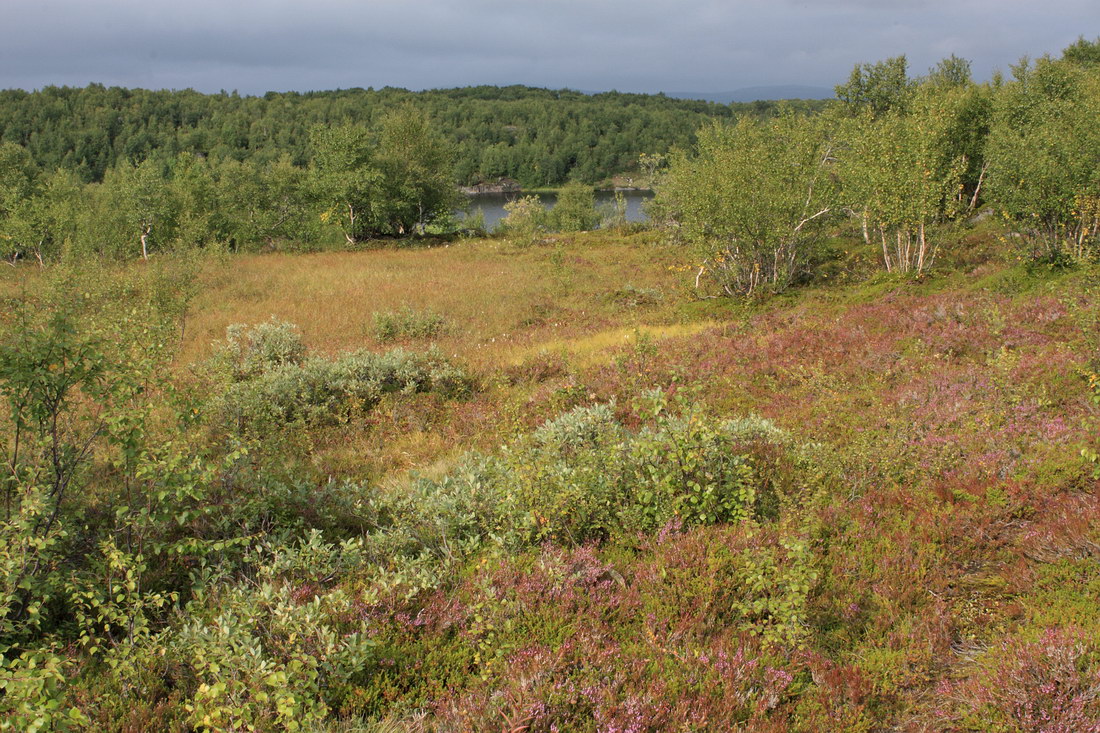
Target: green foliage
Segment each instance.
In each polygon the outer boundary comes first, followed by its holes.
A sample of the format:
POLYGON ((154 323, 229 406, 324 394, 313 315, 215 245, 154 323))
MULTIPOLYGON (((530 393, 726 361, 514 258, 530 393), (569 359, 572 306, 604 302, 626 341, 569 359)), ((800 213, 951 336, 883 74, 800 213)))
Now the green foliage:
POLYGON ((1091 68, 1042 58, 1033 65, 1025 61, 1015 68, 1015 78, 998 93, 987 153, 990 163, 989 192, 1004 214, 1021 228, 1027 239, 1031 258, 1056 264, 1083 260, 1094 255, 1095 234, 1100 218, 1100 131, 1094 121, 1100 113, 1100 76, 1091 68))
POLYGON ((307 355, 293 325, 274 322, 250 328, 241 326, 229 327, 226 342, 212 364, 215 374, 229 369, 229 382, 224 392, 217 400, 215 411, 223 421, 240 429, 260 433, 296 423, 320 425, 343 422, 369 411, 387 394, 431 392, 446 398, 461 397, 469 392, 472 383, 463 371, 435 352, 417 353, 397 349, 381 354, 365 351, 351 352, 332 359, 307 355))
MULTIPOLYGON (((852 113, 857 115, 868 113, 873 117, 881 116, 887 112, 904 113, 907 108, 912 87, 907 72, 908 65, 906 57, 903 55, 890 58, 880 62, 857 65, 853 68, 848 82, 835 88, 836 96, 852 113)), ((950 68, 945 70, 954 74, 958 67, 953 63, 950 68)))
POLYGON ((547 213, 538 196, 528 195, 505 203, 504 208, 506 215, 498 224, 498 231, 504 234, 515 244, 526 247, 536 243, 547 230, 547 213))
MULTIPOLYGON (((330 708, 324 701, 325 692, 338 690, 372 661, 374 644, 369 637, 365 620, 356 620, 355 601, 339 590, 300 596, 293 584, 278 578, 274 564, 266 563, 258 566, 259 582, 255 587, 233 586, 207 602, 193 604, 188 617, 167 642, 167 654, 184 669, 193 692, 186 706, 192 725, 210 729, 258 730, 309 730, 326 718, 330 708)), ((311 542, 313 553, 325 548, 311 542)), ((309 565, 310 555, 301 558, 309 565)))
MULTIPOLYGON (((969 276, 809 292, 797 304, 694 310, 725 321, 719 328, 670 323, 664 340, 638 332, 634 347, 589 360, 589 345, 622 332, 592 333, 585 319, 554 335, 562 355, 523 365, 538 377, 498 383, 458 405, 445 401, 472 391, 470 376, 434 351, 311 355, 292 323, 233 326, 206 371, 175 370, 173 353, 199 286, 199 249, 277 247, 287 237, 312 247, 355 217, 360 237, 448 226, 426 213, 450 191, 448 148, 432 130, 466 129, 457 153, 463 179, 527 165, 531 177, 589 177, 628 154, 613 116, 558 115, 590 104, 577 94, 484 88, 414 95, 398 90, 242 98, 92 89, 0 92, 0 135, 11 135, 11 108, 42 103, 42 124, 57 134, 0 145, 0 245, 9 259, 79 263, 34 273, 21 295, 10 281, 0 327, 0 730, 323 730, 386 725, 440 729, 726 729, 870 730, 918 722, 950 728, 1089 729, 1096 726, 1096 552, 1100 538, 1095 417, 1100 398, 1092 275, 983 264, 969 276), (179 104, 147 125, 80 133, 81 156, 68 131, 167 101, 179 104), (342 455, 380 452, 384 481, 350 481, 342 455), (500 413, 551 414, 560 404, 583 405, 528 430, 500 413), (308 464, 295 465, 278 452, 293 434, 309 444, 308 464), (504 422, 517 434, 498 450, 454 455, 465 446, 486 446, 504 422), (144 238, 151 262, 113 271, 92 257, 135 259, 144 238), (777 425, 801 426, 828 445, 807 444, 777 425), (408 456, 428 457, 424 474, 399 474, 408 456), (106 119, 89 114, 88 101, 118 103, 106 119), (305 140, 312 128, 319 151, 310 168, 305 140), (773 418, 726 419, 756 408, 773 418)), ((688 242, 726 293, 778 290, 807 276, 850 232, 825 231, 832 213, 849 208, 878 239, 907 244, 883 252, 888 268, 928 271, 935 250, 922 239, 987 196, 1049 262, 1093 257, 1099 204, 1094 44, 1081 40, 1060 60, 1018 65, 1012 82, 974 85, 966 62, 953 56, 913 83, 897 59, 856 70, 841 114, 808 119, 792 114, 703 131, 696 155, 675 155, 654 211, 688 242)), ((591 190, 576 185, 547 213, 536 200, 518 205, 509 236, 530 244, 548 231, 591 227, 591 190)), ((436 313, 405 308, 376 316, 377 340, 432 338, 445 324, 436 313)), ((661 299, 665 280, 604 291, 597 321, 661 299)), ((709 116, 712 106, 599 94, 651 122, 679 109, 709 116)), ((553 254, 505 253, 549 263, 567 285, 568 237, 556 237, 553 254)), ((581 292, 541 312, 585 316, 581 292)), ((993 220, 966 236, 992 241, 993 220)), ((650 177, 661 167, 661 152, 642 161, 650 177)))
MULTIPOLYGON (((262 97, 116 88, 93 84, 84 88, 48 87, 36 92, 0 90, 0 140, 27 147, 40 169, 66 168, 85 182, 101 181, 107 169, 151 157, 166 162, 182 152, 206 159, 216 166, 226 161, 239 161, 260 169, 286 156, 297 166, 308 164, 311 127, 377 122, 389 111, 409 106, 428 119, 457 150, 457 170, 462 184, 508 176, 528 186, 556 186, 573 179, 592 184, 634 167, 639 153, 666 153, 671 147, 690 145, 696 129, 708 120, 739 115, 767 116, 775 113, 775 102, 726 105, 654 95, 607 93, 593 95, 566 90, 487 86, 417 92, 394 88, 301 93, 270 93, 262 97)), ((804 110, 822 109, 826 101, 799 101, 804 110)))
POLYGON ((403 107, 384 116, 375 131, 352 124, 330 127, 315 127, 311 138, 314 154, 311 172, 314 189, 326 208, 322 214, 323 221, 336 223, 350 244, 377 234, 404 235, 449 215, 457 204, 459 195, 454 186, 452 149, 433 129, 427 118, 411 107, 403 107))
POLYGON ((438 134, 428 117, 411 105, 407 105, 386 114, 380 121, 376 162, 380 170, 384 198, 376 207, 373 213, 386 232, 401 235, 448 217, 459 202, 460 195, 455 186, 454 173, 455 149, 438 134))
POLYGON ((381 176, 372 159, 373 147, 368 130, 358 125, 347 124, 343 126, 314 128, 311 137, 311 144, 314 152, 311 170, 312 183, 318 199, 323 205, 322 221, 335 223, 342 231, 348 242, 352 244, 373 232, 372 208, 376 203, 381 176))
POLYGON ((751 294, 762 288, 778 293, 804 276, 836 201, 830 175, 833 151, 832 135, 824 120, 804 118, 791 113, 765 122, 743 119, 734 126, 713 126, 700 132, 697 153, 675 155, 653 203, 657 219, 666 222, 696 248, 699 266, 697 285, 705 274, 714 280, 726 294, 751 294))
POLYGON ((121 250, 127 240, 146 260, 151 249, 156 246, 164 246, 173 238, 180 213, 178 200, 173 194, 156 164, 152 161, 145 161, 137 165, 121 167, 112 171, 111 175, 105 179, 104 185, 110 193, 111 210, 117 212, 121 221, 120 241, 116 245, 121 250))
POLYGON ((214 360, 226 363, 236 381, 255 377, 269 370, 284 366, 301 364, 306 352, 306 346, 296 325, 287 322, 279 321, 273 317, 269 322, 249 326, 244 324, 233 324, 227 327, 225 341, 214 360))
POLYGON ((154 404, 171 416, 175 401, 160 378, 165 364, 164 338, 174 327, 154 278, 153 292, 129 289, 125 307, 120 309, 109 284, 63 278, 58 283, 45 282, 41 300, 18 302, 0 342, 0 390, 9 409, 4 417, 3 519, 0 529, 0 681, 6 690, 0 706, 8 720, 26 730, 87 722, 65 699, 62 672, 68 668, 54 653, 54 645, 65 643, 87 655, 121 654, 147 641, 179 594, 166 578, 184 576, 212 546, 205 538, 189 536, 183 528, 211 513, 203 488, 212 484, 213 473, 178 443, 154 441, 154 404), (57 285, 64 290, 57 301, 49 290, 57 285))
POLYGON ((375 313, 373 317, 373 331, 375 339, 383 343, 407 339, 427 339, 439 336, 447 327, 446 318, 430 309, 420 310, 405 306, 398 310, 375 313))
POLYGON ((487 233, 485 221, 485 217, 483 209, 479 208, 472 212, 467 211, 458 221, 457 224, 459 233, 464 236, 477 237, 484 237, 487 233))
POLYGON ((10 248, 15 245, 14 236, 10 230, 12 225, 11 221, 18 209, 21 201, 32 194, 35 173, 29 152, 24 148, 11 142, 0 143, 0 229, 5 247, 10 248))
POLYGON ((59 731, 84 729, 90 721, 80 710, 67 704, 64 689, 69 661, 49 650, 36 650, 13 655, 8 652, 0 653, 0 731, 19 731, 25 733, 37 733, 41 731, 59 731))
POLYGON ((394 511, 395 516, 422 517, 433 524, 416 529, 419 546, 445 555, 455 548, 492 541, 510 547, 551 540, 575 545, 638 531, 652 532, 670 523, 699 526, 766 516, 774 505, 778 488, 754 474, 751 457, 736 450, 760 440, 764 444, 786 444, 786 436, 765 421, 714 421, 692 411, 679 417, 667 412, 663 394, 653 394, 653 425, 636 432, 627 431, 607 405, 578 408, 549 422, 505 450, 498 458, 470 455, 459 469, 439 481, 420 480, 401 499, 408 507, 394 511))
POLYGON ((952 55, 939 61, 936 66, 932 68, 924 79, 925 83, 941 88, 966 88, 973 84, 971 69, 971 64, 968 60, 952 55))
POLYGON ((840 154, 838 168, 847 207, 861 218, 865 240, 870 245, 880 245, 887 271, 920 274, 933 265, 937 253, 936 242, 929 242, 928 229, 960 212, 964 204, 961 179, 967 163, 964 156, 951 158, 952 138, 964 93, 926 85, 913 92, 906 112, 891 109, 876 116, 869 112, 848 122, 845 135, 846 150, 840 154))
POLYGON ((548 229, 559 232, 575 232, 595 229, 600 223, 600 216, 596 208, 594 192, 590 186, 575 182, 566 185, 558 191, 555 205, 546 213, 545 222, 548 229))
POLYGON ((1069 62, 1086 66, 1100 64, 1100 37, 1092 41, 1087 40, 1081 35, 1075 42, 1063 50, 1062 59, 1069 62))
POLYGON ((0 533, 0 652, 5 652, 39 630, 46 607, 61 591, 54 568, 63 550, 67 532, 64 510, 89 463, 95 441, 107 427, 107 419, 95 404, 114 406, 126 396, 100 339, 79 333, 72 313, 62 310, 36 320, 25 309, 0 346, 0 388, 8 409, 3 509, 4 521, 0 533))

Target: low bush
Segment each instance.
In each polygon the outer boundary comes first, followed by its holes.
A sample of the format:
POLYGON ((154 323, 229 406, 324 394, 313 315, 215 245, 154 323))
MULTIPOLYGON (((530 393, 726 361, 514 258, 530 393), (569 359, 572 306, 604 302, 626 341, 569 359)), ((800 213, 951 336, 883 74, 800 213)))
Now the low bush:
POLYGON ((529 246, 540 240, 543 234, 547 232, 547 213, 538 196, 531 195, 519 198, 503 205, 507 215, 499 221, 495 231, 505 236, 516 245, 524 247, 529 246))
POLYGON ((254 325, 234 324, 228 327, 225 341, 217 356, 231 368, 235 379, 244 379, 281 366, 301 364, 306 352, 306 346, 296 325, 273 318, 268 322, 254 325))
POLYGON ((268 429, 291 423, 318 425, 339 423, 370 410, 387 394, 431 392, 446 398, 456 398, 469 393, 471 383, 465 372, 435 352, 418 353, 396 349, 381 354, 365 351, 352 352, 333 359, 312 356, 299 364, 287 364, 270 369, 253 378, 231 384, 219 401, 219 412, 242 429, 268 429))
POLYGON ((611 302, 625 308, 636 308, 654 305, 660 302, 663 297, 661 291, 655 288, 646 288, 638 287, 628 283, 621 287, 609 292, 606 297, 611 302))
POLYGON ((967 680, 940 683, 938 694, 943 703, 937 712, 942 721, 959 730, 1038 731, 1100 731, 1100 707, 1096 704, 1100 688, 1100 657, 1095 640, 1076 629, 1047 629, 1038 640, 1030 642, 1017 640, 990 652, 991 663, 979 669, 967 680))
POLYGON ((755 471, 755 465, 774 460, 764 446, 786 453, 793 462, 801 460, 786 434, 760 418, 720 422, 693 412, 679 416, 659 414, 652 425, 630 432, 615 416, 612 405, 579 407, 549 422, 491 457, 472 453, 456 469, 440 479, 418 478, 408 487, 388 495, 386 514, 394 519, 389 531, 401 531, 408 550, 452 557, 458 548, 475 547, 488 543, 514 548, 548 541, 576 545, 634 532, 652 532, 672 523, 686 527, 775 517, 784 489, 771 480, 772 470, 755 471))
POLYGON ((443 316, 431 310, 418 310, 405 306, 397 310, 380 312, 373 315, 374 337, 380 342, 385 343, 400 340, 433 338, 443 333, 446 328, 446 321, 443 316))
POLYGON ((226 340, 210 363, 214 377, 228 381, 224 391, 212 401, 213 413, 223 422, 251 432, 268 430, 289 424, 323 425, 344 422, 375 407, 385 395, 431 392, 445 398, 457 398, 469 394, 472 384, 465 372, 434 350, 413 352, 399 348, 382 353, 360 350, 331 358, 308 356, 296 328, 292 324, 274 321, 258 326, 230 326, 226 340))

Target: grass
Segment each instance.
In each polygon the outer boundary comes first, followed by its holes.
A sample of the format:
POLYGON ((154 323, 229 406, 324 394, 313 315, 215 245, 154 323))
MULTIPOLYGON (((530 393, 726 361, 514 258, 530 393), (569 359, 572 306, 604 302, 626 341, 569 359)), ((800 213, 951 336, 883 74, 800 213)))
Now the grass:
POLYGON ((274 317, 298 324, 309 347, 324 352, 379 346, 373 332, 373 315, 406 307, 442 314, 452 326, 435 341, 441 349, 486 370, 510 358, 501 356, 512 350, 537 350, 539 344, 586 337, 618 323, 623 314, 600 296, 627 282, 672 293, 660 306, 627 315, 628 322, 665 324, 687 318, 678 308, 688 300, 680 278, 667 268, 684 256, 680 250, 653 242, 652 235, 642 234, 624 238, 607 233, 592 233, 574 243, 572 237, 560 237, 565 254, 555 247, 543 246, 519 250, 497 240, 477 240, 431 249, 297 255, 259 255, 234 258, 226 269, 206 270, 200 294, 194 303, 180 359, 184 362, 203 359, 232 322, 255 323, 274 317))

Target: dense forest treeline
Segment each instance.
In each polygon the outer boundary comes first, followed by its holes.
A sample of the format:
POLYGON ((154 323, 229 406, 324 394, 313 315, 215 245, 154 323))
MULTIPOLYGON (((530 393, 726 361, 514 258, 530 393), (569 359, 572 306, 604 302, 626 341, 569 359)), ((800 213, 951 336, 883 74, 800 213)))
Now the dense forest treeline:
MULTIPOLYGON (((84 89, 50 88, 37 92, 0 92, 0 250, 8 259, 29 258, 44 262, 85 255, 115 257, 214 244, 239 251, 282 244, 308 248, 427 230, 454 230, 455 183, 509 176, 528 184, 595 181, 629 169, 649 181, 670 147, 690 146, 701 123, 729 118, 737 112, 768 116, 778 108, 772 103, 728 106, 656 96, 612 93, 596 95, 519 87, 483 87, 416 93, 395 89, 276 94, 259 97, 118 89, 92 85, 84 89)), ((791 102, 787 108, 811 111, 824 102, 791 102)))
MULTIPOLYGON (((262 166, 287 157, 294 166, 305 166, 311 158, 310 130, 317 125, 362 124, 370 127, 395 106, 411 106, 421 111, 456 148, 455 175, 459 184, 510 176, 527 186, 553 186, 572 180, 594 183, 635 167, 639 153, 663 153, 676 146, 689 146, 702 122, 747 114, 762 116, 775 113, 777 102, 720 104, 652 95, 611 92, 596 94, 518 86, 502 87, 485 86, 415 92, 397 88, 271 93, 261 97, 179 91, 130 89, 93 84, 83 88, 49 87, 36 91, 0 90, 0 141, 27 147, 35 164, 44 171, 71 169, 82 182, 101 181, 111 168, 148 159, 168 161, 185 152, 215 160, 247 162, 262 166)), ((824 108, 826 101, 799 100, 792 103, 806 111, 824 108)))

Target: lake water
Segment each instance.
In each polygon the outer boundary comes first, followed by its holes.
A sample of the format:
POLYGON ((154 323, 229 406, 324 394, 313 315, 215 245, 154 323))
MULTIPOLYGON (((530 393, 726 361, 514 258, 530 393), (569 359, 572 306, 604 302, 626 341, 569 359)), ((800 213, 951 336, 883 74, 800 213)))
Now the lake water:
MULTIPOLYGON (((484 193, 467 196, 469 203, 468 210, 469 214, 475 214, 479 208, 483 213, 486 230, 491 232, 505 215, 504 204, 524 195, 523 193, 512 193, 504 194, 484 193)), ((653 197, 652 191, 621 191, 627 203, 626 217, 629 222, 644 222, 647 218, 642 210, 642 204, 653 197)), ((613 203, 615 196, 615 191, 596 191, 596 208, 613 203)), ((556 195, 552 193, 538 194, 542 204, 549 209, 556 201, 556 195)))

